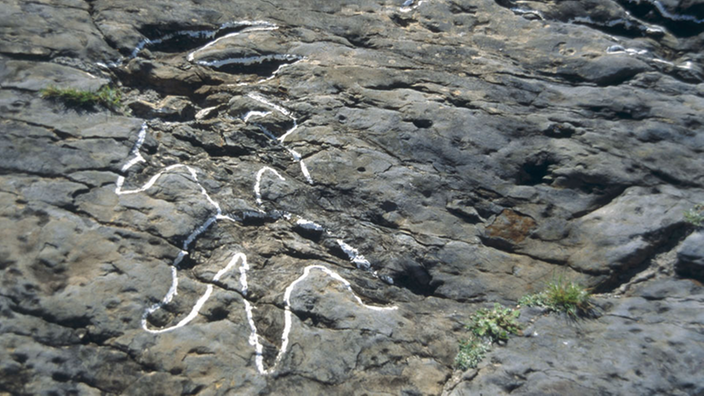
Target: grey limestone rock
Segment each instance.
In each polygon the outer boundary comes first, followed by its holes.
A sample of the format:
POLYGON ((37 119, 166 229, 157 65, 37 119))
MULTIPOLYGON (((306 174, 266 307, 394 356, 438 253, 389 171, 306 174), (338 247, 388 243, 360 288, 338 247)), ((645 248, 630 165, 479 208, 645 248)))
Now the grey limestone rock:
POLYGON ((704 201, 704 86, 701 2, 595 0, 551 2, 497 0, 201 1, 12 1, 0 9, 0 394, 164 394, 447 395, 482 394, 702 394, 704 387, 698 364, 703 358, 702 233, 684 221, 683 212, 704 201), (593 316, 577 320, 521 306, 524 335, 492 348, 478 367, 462 372, 453 363, 471 313, 498 302, 510 306, 559 277, 580 283, 596 294, 593 316), (121 92, 123 107, 79 109, 40 97, 47 86, 96 91, 108 83, 121 92))

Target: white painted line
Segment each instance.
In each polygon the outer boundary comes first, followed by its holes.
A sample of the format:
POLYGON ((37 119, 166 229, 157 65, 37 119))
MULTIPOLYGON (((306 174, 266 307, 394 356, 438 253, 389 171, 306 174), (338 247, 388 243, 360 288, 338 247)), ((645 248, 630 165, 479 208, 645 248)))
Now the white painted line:
POLYGON ((336 240, 336 241, 340 247, 343 251, 343 252, 347 254, 351 262, 355 264, 359 269, 368 270, 372 267, 369 261, 365 259, 364 255, 360 255, 357 249, 349 245, 340 239, 336 240))
MULTIPOLYGON (((264 366, 263 348, 254 319, 254 307, 247 298, 249 290, 247 273, 250 268, 247 262, 247 256, 241 252, 234 253, 226 265, 215 274, 186 316, 173 325, 161 328, 152 328, 147 320, 149 316, 173 300, 178 293, 178 268, 196 239, 220 219, 234 222, 241 221, 237 216, 223 214, 219 203, 211 198, 204 186, 199 182, 196 170, 188 165, 175 164, 166 167, 159 171, 140 187, 124 190, 125 174, 117 177, 115 191, 117 195, 137 194, 151 189, 163 175, 169 172, 185 170, 187 175, 200 189, 200 193, 210 205, 214 207, 215 213, 192 231, 183 242, 180 251, 171 266, 171 286, 162 300, 145 309, 141 319, 141 327, 149 333, 158 334, 173 331, 183 327, 198 317, 201 309, 211 296, 215 286, 223 277, 232 272, 239 265, 239 282, 247 319, 250 329, 249 343, 254 347, 256 370, 263 375, 272 374, 278 365, 284 358, 289 348, 293 317, 291 309, 293 294, 296 288, 307 279, 312 270, 318 270, 344 285, 345 289, 351 293, 355 301, 364 308, 375 311, 396 310, 396 306, 383 307, 368 305, 352 290, 350 282, 332 270, 321 265, 311 265, 304 268, 303 274, 286 287, 283 298, 284 308, 284 327, 281 337, 281 345, 274 362, 267 370, 264 366)), ((292 149, 284 146, 285 139, 297 130, 298 126, 296 119, 289 110, 256 93, 249 93, 249 97, 282 114, 293 120, 294 126, 278 138, 261 126, 259 128, 274 141, 283 146, 300 165, 302 172, 309 183, 314 183, 299 153, 292 149)), ((220 29, 239 26, 248 26, 242 31, 225 35, 190 53, 188 57, 192 61, 195 53, 211 46, 220 40, 247 32, 278 29, 276 25, 263 21, 242 21, 222 25, 220 29)), ((144 123, 121 171, 125 173, 138 163, 147 161, 142 157, 140 150, 145 140, 148 127, 144 123)), ((358 268, 370 270, 371 264, 353 247, 338 239, 337 242, 350 259, 358 268)), ((158 43, 178 35, 207 36, 215 36, 218 31, 200 31, 196 32, 177 32, 155 40, 145 40, 134 50, 134 57, 145 45, 158 43)), ((281 180, 286 181, 275 169, 264 166, 255 175, 254 194, 257 205, 262 206, 261 187, 261 179, 266 172, 271 172, 281 180)), ((325 231, 324 227, 312 221, 297 216, 296 225, 315 231, 325 231)), ((241 118, 247 123, 252 117, 268 117, 272 111, 250 111, 241 118)), ((217 107, 210 107, 199 112, 200 118, 217 107)), ((259 82, 273 78, 285 65, 281 65, 272 76, 259 82)), ((290 221, 293 216, 289 213, 284 212, 283 217, 290 221)), ((413 7, 421 5, 422 1, 413 7)))
POLYGON ((256 179, 254 187, 254 192, 257 204, 260 206, 263 204, 261 197, 260 187, 261 179, 264 173, 268 171, 272 173, 278 177, 282 181, 286 181, 277 171, 272 168, 268 167, 264 167, 258 171, 256 175, 256 179))

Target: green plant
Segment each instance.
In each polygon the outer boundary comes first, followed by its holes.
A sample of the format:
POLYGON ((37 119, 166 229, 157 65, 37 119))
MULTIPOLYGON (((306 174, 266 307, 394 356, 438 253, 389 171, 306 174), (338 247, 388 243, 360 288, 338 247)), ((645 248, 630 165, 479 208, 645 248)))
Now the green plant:
POLYGON ((50 86, 41 90, 40 93, 43 98, 48 99, 59 100, 72 107, 91 108, 99 104, 111 110, 118 110, 121 106, 121 93, 118 89, 105 85, 95 92, 82 90, 78 90, 74 88, 59 88, 54 86, 50 86))
POLYGON ((520 311, 504 307, 499 304, 495 304, 493 310, 485 309, 480 309, 471 317, 469 322, 465 327, 470 333, 470 338, 460 343, 460 349, 455 361, 455 365, 463 370, 476 367, 483 358, 493 343, 508 340, 510 334, 521 334, 521 326, 516 321, 520 313, 520 311))
POLYGON ((549 282, 544 291, 536 294, 525 296, 519 300, 519 305, 542 307, 555 312, 564 312, 572 317, 589 312, 592 308, 590 294, 586 288, 574 282, 567 282, 561 276, 549 282))
POLYGON ((484 357, 486 353, 490 348, 489 344, 474 337, 471 339, 461 342, 459 352, 455 359, 455 365, 462 370, 466 370, 470 368, 475 368, 484 357))
POLYGON ((520 326, 516 320, 520 314, 520 311, 504 307, 496 303, 493 310, 483 309, 479 309, 472 317, 466 328, 479 337, 487 337, 491 342, 504 341, 508 340, 508 334, 520 334, 520 326))
POLYGON ((692 224, 697 227, 704 225, 704 204, 696 204, 693 208, 689 210, 684 213, 684 220, 687 222, 692 224))

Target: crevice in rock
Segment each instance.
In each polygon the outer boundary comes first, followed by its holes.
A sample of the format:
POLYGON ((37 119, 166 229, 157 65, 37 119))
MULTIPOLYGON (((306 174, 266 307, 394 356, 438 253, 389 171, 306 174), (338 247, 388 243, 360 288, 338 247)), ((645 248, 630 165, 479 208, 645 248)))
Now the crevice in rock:
POLYGON ((377 47, 371 42, 372 38, 368 36, 352 33, 354 34, 349 34, 344 36, 345 39, 354 46, 364 48, 370 49, 374 49, 377 47))
POLYGON ((273 75, 275 71, 285 65, 292 64, 299 61, 304 58, 294 55, 288 54, 284 55, 274 54, 268 54, 250 58, 242 58, 230 60, 214 60, 210 61, 204 60, 198 61, 197 63, 204 66, 209 67, 219 72, 238 75, 245 74, 256 75, 260 77, 267 77, 273 75))
POLYGON ((266 213, 254 211, 243 211, 241 217, 242 224, 246 226, 260 226, 265 224, 274 222, 281 218, 281 214, 277 212, 273 213, 266 213))
POLYGON ((575 212, 570 219, 578 219, 585 216, 610 204, 614 200, 623 194, 624 192, 629 186, 621 185, 606 185, 586 183, 579 183, 571 184, 569 188, 577 189, 585 193, 596 196, 591 206, 587 209, 583 211, 575 212))
POLYGON ((669 13, 661 3, 657 5, 655 1, 647 0, 616 0, 621 6, 634 16, 651 23, 666 27, 670 31, 676 36, 681 37, 692 37, 704 32, 704 4, 694 4, 687 10, 695 15, 684 15, 669 13))
POLYGON ((449 97, 449 96, 444 98, 445 100, 445 104, 447 104, 454 107, 467 109, 472 110, 484 110, 481 106, 475 105, 468 99, 464 99, 449 97))
MULTIPOLYGON (((158 25, 144 25, 137 30, 149 40, 143 46, 151 51, 169 53, 176 53, 185 52, 203 45, 215 39, 215 35, 218 30, 208 26, 183 26, 179 24, 162 24, 158 25)), ((231 29, 232 32, 242 30, 245 26, 239 26, 238 29, 231 29)))
MULTIPOLYGON (((39 127, 51 132, 55 134, 59 139, 64 140, 76 138, 77 136, 68 132, 43 124, 27 120, 10 117, 4 116, 0 116, 0 119, 23 123, 30 126, 39 127)), ((58 140, 54 140, 51 142, 55 142, 58 140)))
POLYGON ((51 313, 44 311, 41 307, 34 309, 27 308, 22 306, 18 297, 9 295, 2 294, 1 296, 7 298, 13 303, 8 306, 14 312, 24 315, 36 317, 46 322, 68 328, 75 329, 85 328, 92 323, 91 319, 86 316, 80 316, 64 318, 59 319, 51 313))
POLYGON ((323 327, 331 329, 334 329, 335 321, 329 319, 321 315, 314 312, 306 311, 291 311, 298 317, 301 322, 305 322, 309 319, 314 327, 323 327))
POLYGON ((175 133, 171 135, 177 139, 188 143, 195 147, 200 148, 206 152, 211 157, 232 157, 234 158, 252 154, 252 151, 245 145, 235 145, 225 144, 221 146, 205 143, 195 136, 175 133))
POLYGON ((586 18, 584 19, 570 20, 565 22, 570 22, 575 24, 582 25, 589 27, 607 34, 620 36, 630 38, 635 38, 649 36, 646 34, 647 28, 641 24, 633 20, 621 19, 606 21, 596 21, 586 18))
POLYGON ((690 187, 698 188, 703 186, 699 183, 692 182, 692 179, 681 179, 669 174, 662 170, 658 169, 654 169, 646 166, 652 174, 666 183, 675 186, 690 187))
POLYGON ((568 124, 559 124, 555 123, 550 125, 544 131, 543 129, 543 134, 549 137, 558 139, 565 138, 569 138, 573 136, 576 131, 574 127, 568 124))
POLYGON ((324 260, 326 256, 310 252, 312 251, 305 252, 298 250, 291 249, 287 249, 285 254, 293 258, 304 260, 324 260))
POLYGON ((54 57, 50 54, 38 54, 18 53, 4 52, 0 52, 0 55, 7 57, 14 60, 30 61, 39 62, 49 62, 54 57))
MULTIPOLYGON (((651 29, 642 22, 625 12, 622 17, 614 18, 596 13, 587 16, 579 15, 574 11, 566 7, 560 7, 554 4, 552 9, 542 12, 526 8, 520 2, 509 0, 494 0, 497 4, 512 11, 517 15, 530 15, 542 19, 587 26, 610 35, 614 35, 631 38, 653 36, 657 37, 662 36, 663 32, 651 29)), ((630 0, 619 0, 619 2, 627 2, 630 0)))
POLYGON ((628 258, 629 263, 620 268, 612 273, 603 281, 594 288, 594 293, 611 293, 623 285, 628 283, 637 275, 645 270, 652 265, 655 257, 660 254, 675 249, 687 235, 690 229, 689 225, 680 222, 644 235, 643 237, 650 245, 641 251, 634 253, 634 257, 628 258))
POLYGON ((390 19, 397 25, 401 27, 408 27, 411 23, 416 22, 415 20, 411 18, 405 17, 402 15, 394 13, 389 16, 390 19))

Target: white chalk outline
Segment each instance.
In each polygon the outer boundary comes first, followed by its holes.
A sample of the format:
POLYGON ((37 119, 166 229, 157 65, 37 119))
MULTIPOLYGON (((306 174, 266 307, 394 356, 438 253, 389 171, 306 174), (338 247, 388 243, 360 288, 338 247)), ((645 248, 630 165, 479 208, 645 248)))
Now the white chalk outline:
MULTIPOLYGON (((207 284, 205 292, 199 297, 188 314, 174 325, 161 328, 149 328, 148 316, 171 302, 178 293, 178 272, 179 266, 194 241, 213 224, 219 220, 240 221, 237 217, 223 214, 219 203, 212 199, 199 180, 195 169, 185 164, 174 164, 164 168, 154 175, 141 186, 131 189, 124 189, 125 175, 119 175, 115 184, 115 192, 118 196, 142 193, 153 187, 164 174, 182 169, 187 171, 187 175, 200 189, 200 194, 215 208, 215 213, 193 231, 183 242, 180 251, 171 266, 171 286, 162 300, 146 308, 141 319, 141 327, 146 331, 153 334, 159 334, 176 330, 183 327, 196 318, 204 305, 212 295, 214 285, 241 262, 239 282, 250 330, 249 343, 254 347, 256 367, 259 373, 265 375, 272 374, 287 352, 292 325, 291 296, 296 287, 305 280, 313 269, 322 271, 333 279, 342 283, 362 307, 376 311, 389 310, 396 310, 397 306, 383 307, 367 305, 353 291, 350 283, 333 270, 320 265, 311 265, 304 268, 303 274, 286 287, 283 298, 284 308, 284 329, 282 333, 281 345, 274 362, 268 370, 264 368, 263 347, 260 341, 253 313, 254 307, 246 298, 248 291, 247 272, 250 268, 247 262, 247 256, 241 252, 236 252, 225 266, 219 270, 207 284)), ((220 29, 234 26, 248 26, 243 30, 223 36, 190 53, 187 60, 192 61, 196 53, 213 45, 220 40, 247 32, 279 29, 276 25, 263 21, 241 21, 223 25, 215 31, 176 32, 155 40, 144 39, 133 52, 134 58, 145 45, 157 43, 177 35, 208 36, 215 36, 220 29)), ((293 127, 277 138, 260 125, 262 131, 287 150, 300 165, 303 173, 309 183, 314 184, 300 154, 284 145, 284 140, 298 128, 297 120, 290 111, 258 94, 250 93, 248 97, 290 118, 294 123, 293 127)), ((125 174, 138 163, 147 162, 140 152, 146 138, 148 126, 145 121, 138 133, 136 141, 120 171, 125 174)), ((274 169, 265 165, 257 172, 255 178, 254 193, 256 202, 262 213, 261 180, 266 171, 272 173, 282 181, 286 180, 274 169)), ((369 270, 371 265, 356 249, 338 239, 339 245, 357 267, 369 270)), ((330 232, 317 223, 297 216, 296 225, 310 230, 330 232)), ((273 111, 250 111, 241 118, 246 124, 252 117, 268 117, 273 111)), ((300 61, 280 66, 271 76, 258 82, 270 80, 284 67, 300 61)), ((202 117, 208 112, 218 107, 214 106, 200 111, 198 115, 202 117)), ((293 216, 288 213, 283 213, 283 217, 290 221, 293 216)), ((257 61, 255 59, 246 59, 241 62, 257 61)))
POLYGON ((254 191, 256 202, 259 206, 263 205, 260 188, 261 179, 264 173, 268 171, 272 173, 276 176, 282 181, 286 181, 277 171, 270 167, 266 166, 258 171, 256 175, 256 179, 254 187, 254 191))
MULTIPOLYGON (((302 172, 308 183, 312 185, 315 184, 305 163, 302 158, 301 154, 285 145, 285 139, 298 129, 298 125, 296 117, 294 117, 291 111, 256 92, 250 92, 245 96, 260 103, 265 106, 270 108, 284 115, 293 121, 293 127, 286 131, 283 135, 278 138, 264 127, 258 124, 254 124, 268 137, 279 144, 291 154, 295 162, 298 162, 302 172)), ((256 112, 255 115, 264 117, 270 115, 272 112, 256 112)), ((244 116, 243 120, 248 121, 253 112, 251 111, 244 116)))
MULTIPOLYGON (((281 344, 274 362, 269 369, 264 369, 263 346, 260 341, 253 314, 254 307, 246 298, 248 291, 247 272, 249 268, 246 255, 241 252, 235 253, 226 266, 220 269, 206 286, 206 290, 198 299, 188 314, 174 325, 155 329, 149 327, 148 316, 171 302, 178 293, 178 266, 188 253, 188 249, 198 236, 219 220, 238 221, 234 217, 223 214, 219 203, 213 200, 198 180, 195 169, 182 163, 166 167, 153 176, 143 186, 129 190, 123 190, 125 179, 123 175, 118 176, 115 189, 116 195, 125 195, 141 193, 154 186, 162 175, 176 169, 185 168, 193 181, 200 188, 201 193, 216 210, 216 214, 210 217, 184 240, 181 250, 171 265, 172 284, 162 300, 145 309, 141 319, 141 327, 149 333, 158 334, 169 332, 183 327, 196 318, 204 305, 212 295, 214 284, 241 262, 239 269, 241 290, 247 318, 251 333, 248 340, 255 353, 255 364, 259 373, 265 376, 274 373, 278 364, 282 361, 288 349, 293 318, 291 307, 291 296, 297 285, 306 279, 313 268, 322 271, 327 275, 343 284, 346 290, 350 291, 358 304, 365 308, 377 311, 396 310, 397 306, 380 307, 365 304, 353 291, 350 283, 336 272, 322 265, 311 265, 304 268, 304 273, 291 283, 285 290, 283 299, 284 305, 284 329, 282 333, 281 344)), ((140 151, 146 137, 147 127, 146 121, 140 129, 137 139, 128 156, 128 160, 121 169, 124 173, 140 162, 146 162, 140 151)), ((369 263, 357 250, 341 240, 336 241, 358 267, 369 270, 369 263), (368 264, 360 267, 361 262, 368 264)), ((264 167, 257 172, 254 192, 258 204, 262 205, 260 186, 262 176, 267 171, 273 173, 281 180, 285 180, 277 171, 269 167, 264 167)), ((295 224, 305 226, 313 226, 316 230, 324 228, 311 221, 299 217, 295 224)), ((289 213, 285 218, 292 218, 289 213)))
POLYGON ((418 8, 423 4, 424 0, 420 0, 417 4, 414 4, 416 0, 406 0, 399 9, 400 12, 407 13, 417 9, 418 8))
MULTIPOLYGON (((630 56, 641 55, 645 55, 649 54, 649 51, 644 49, 626 48, 618 44, 609 46, 606 50, 606 53, 610 55, 617 54, 626 54, 630 56)), ((651 55, 645 59, 657 63, 663 64, 671 67, 675 67, 681 69, 691 69, 691 61, 687 61, 680 65, 676 65, 672 62, 661 59, 651 55)))
POLYGON ((238 32, 233 32, 216 39, 205 45, 195 50, 188 54, 187 60, 191 62, 193 61, 196 53, 204 50, 216 44, 220 41, 246 33, 258 31, 269 31, 276 30, 280 27, 272 23, 265 21, 258 20, 256 21, 250 21, 246 20, 244 21, 240 21, 223 24, 219 30, 235 26, 249 26, 238 32))

